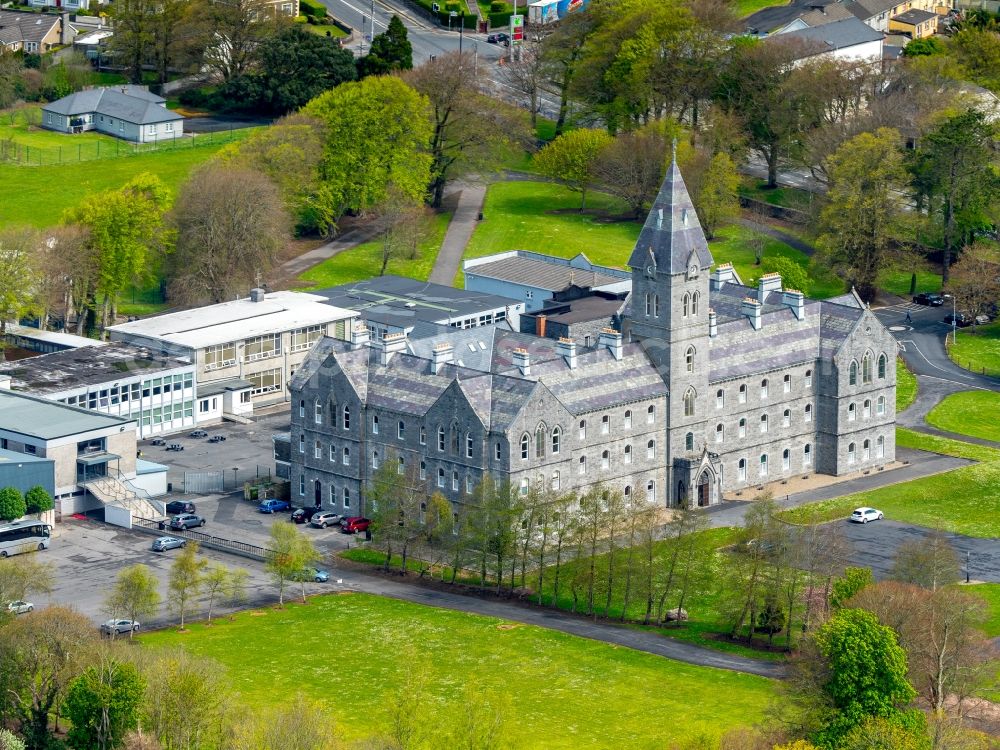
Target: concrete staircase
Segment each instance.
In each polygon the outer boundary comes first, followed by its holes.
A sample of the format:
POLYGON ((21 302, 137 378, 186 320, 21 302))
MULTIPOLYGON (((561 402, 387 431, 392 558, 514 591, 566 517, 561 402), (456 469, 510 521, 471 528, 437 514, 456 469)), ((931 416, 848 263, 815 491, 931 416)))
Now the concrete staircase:
POLYGON ((128 510, 134 518, 141 518, 151 521, 158 521, 164 518, 164 511, 148 497, 143 497, 125 480, 112 476, 103 476, 85 482, 83 486, 95 497, 106 505, 114 505, 128 510))

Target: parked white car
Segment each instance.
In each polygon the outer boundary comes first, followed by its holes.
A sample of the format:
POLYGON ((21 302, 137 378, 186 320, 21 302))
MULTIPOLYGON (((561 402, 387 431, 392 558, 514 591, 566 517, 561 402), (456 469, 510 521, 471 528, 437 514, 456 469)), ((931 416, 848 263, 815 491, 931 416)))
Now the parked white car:
POLYGON ((879 510, 868 507, 863 507, 854 510, 850 517, 850 521, 864 524, 870 521, 879 520, 883 520, 883 513, 879 510))
POLYGON ((24 614, 33 611, 33 604, 22 600, 16 600, 8 603, 7 608, 8 611, 14 614, 24 614))

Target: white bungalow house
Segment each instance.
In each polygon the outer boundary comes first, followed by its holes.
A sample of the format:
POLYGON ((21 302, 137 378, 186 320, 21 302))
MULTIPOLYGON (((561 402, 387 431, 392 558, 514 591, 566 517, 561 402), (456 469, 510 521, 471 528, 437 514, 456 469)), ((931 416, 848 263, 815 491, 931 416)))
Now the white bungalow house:
POLYGON ((165 99, 148 91, 145 87, 132 85, 89 89, 74 93, 41 107, 43 127, 65 133, 77 133, 93 130, 134 142, 142 143, 176 139, 183 135, 183 116, 166 108, 165 99))

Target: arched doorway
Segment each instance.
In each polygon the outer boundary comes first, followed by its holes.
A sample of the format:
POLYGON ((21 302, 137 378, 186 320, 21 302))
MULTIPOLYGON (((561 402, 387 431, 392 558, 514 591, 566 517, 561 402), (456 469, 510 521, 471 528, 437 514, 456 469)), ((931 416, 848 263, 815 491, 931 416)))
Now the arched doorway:
POLYGON ((698 507, 706 507, 710 505, 711 499, 711 481, 710 474, 707 470, 702 472, 698 480, 697 487, 697 503, 698 507))
POLYGON ((321 507, 322 503, 322 486, 320 480, 315 480, 314 490, 315 490, 314 500, 314 504, 317 508, 321 507))
POLYGON ((677 503, 678 507, 685 507, 687 499, 685 489, 685 485, 683 481, 679 481, 677 488, 677 503))

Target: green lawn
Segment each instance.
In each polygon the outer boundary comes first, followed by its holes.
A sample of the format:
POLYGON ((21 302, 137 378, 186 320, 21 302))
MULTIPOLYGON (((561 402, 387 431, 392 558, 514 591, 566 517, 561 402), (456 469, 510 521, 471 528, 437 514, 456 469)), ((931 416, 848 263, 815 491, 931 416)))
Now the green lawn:
MULTIPOLYGON (((310 289, 319 289, 368 278, 379 275, 381 263, 381 249, 378 241, 371 241, 341 253, 313 267, 299 276, 299 280, 307 283, 310 289)), ((419 256, 415 259, 390 259, 386 273, 425 280, 429 277, 451 217, 450 211, 429 216, 426 223, 425 236, 419 247, 419 256)))
POLYGON ((925 421, 939 429, 993 441, 1000 441, 1000 393, 989 391, 968 391, 951 394, 944 399, 929 412, 925 421))
MULTIPOLYGON (((743 196, 781 207, 803 210, 810 210, 814 199, 813 195, 808 191, 792 187, 780 187, 769 189, 765 187, 766 182, 746 177, 739 188, 739 194, 743 196)), ((753 12, 761 8, 785 4, 766 0, 740 0, 740 8, 745 4, 749 6, 756 6, 749 12, 753 12)))
MULTIPOLYGON (((422 726, 442 734, 453 726, 470 682, 479 694, 507 696, 510 702, 504 726, 509 736, 505 746, 520 748, 663 748, 701 736, 716 737, 731 726, 759 721, 776 693, 775 683, 758 677, 693 666, 536 627, 361 594, 312 597, 309 604, 239 613, 232 622, 218 621, 209 628, 196 624, 184 635, 171 630, 143 635, 143 646, 182 646, 194 655, 209 657, 224 665, 231 685, 249 705, 304 693, 327 704, 339 730, 352 739, 388 730, 388 696, 418 670, 427 677, 423 696, 411 696, 422 726), (329 654, 311 655, 288 644, 325 644, 329 654)), ((439 734, 427 746, 442 747, 447 743, 439 734)))
POLYGON ((304 28, 313 33, 321 36, 340 37, 346 37, 347 33, 337 26, 330 24, 319 24, 315 25, 311 24, 305 24, 304 28))
MULTIPOLYGON (((103 148, 113 150, 118 139, 92 131, 71 135, 43 129, 40 125, 28 125, 30 111, 32 121, 40 123, 42 115, 39 107, 27 107, 14 112, 8 111, 0 112, 0 140, 12 140, 19 144, 48 151, 57 150, 61 147, 65 150, 67 160, 76 154, 78 148, 86 147, 88 152, 94 150, 99 141, 103 148)), ((35 163, 30 158, 28 163, 35 163)))
MULTIPOLYGON (((183 146, 158 152, 56 166, 29 167, 0 164, 0 225, 13 224, 25 224, 43 227, 58 223, 64 210, 74 205, 91 193, 118 188, 138 173, 145 171, 152 172, 174 190, 186 179, 194 167, 207 160, 225 145, 226 139, 200 137, 186 139, 183 146)), ((232 132, 233 139, 241 139, 252 133, 252 128, 232 132)))
POLYGON ((896 396, 896 412, 902 411, 909 407, 916 398, 918 387, 917 379, 906 367, 905 363, 901 358, 897 358, 897 362, 896 373, 897 377, 896 396))
POLYGON ((897 427, 897 446, 917 448, 974 459, 983 463, 920 479, 803 506, 782 512, 780 517, 791 522, 802 523, 808 520, 832 520, 845 517, 855 508, 861 506, 877 507, 891 519, 977 537, 992 538, 1000 537, 1000 450, 927 435, 897 427))
POLYGON ((775 2, 775 0, 738 0, 736 8, 737 14, 742 18, 764 8, 778 6, 788 4, 784 2, 775 2))
POLYGON ((983 627, 984 632, 991 638, 1000 636, 1000 584, 994 583, 986 583, 962 587, 962 590, 975 594, 985 600, 988 605, 988 618, 983 627))
POLYGON ((941 278, 940 273, 926 268, 922 268, 915 271, 911 270, 893 270, 882 273, 879 278, 879 288, 908 300, 912 297, 910 290, 913 272, 917 274, 917 280, 914 294, 928 292, 941 292, 941 278))
POLYGON ((978 372, 995 375, 1000 373, 1000 320, 984 326, 978 326, 975 330, 971 328, 959 329, 956 343, 949 344, 948 350, 952 360, 962 367, 978 372))

